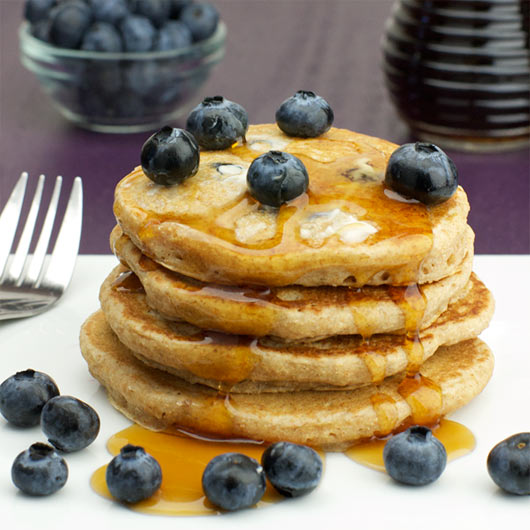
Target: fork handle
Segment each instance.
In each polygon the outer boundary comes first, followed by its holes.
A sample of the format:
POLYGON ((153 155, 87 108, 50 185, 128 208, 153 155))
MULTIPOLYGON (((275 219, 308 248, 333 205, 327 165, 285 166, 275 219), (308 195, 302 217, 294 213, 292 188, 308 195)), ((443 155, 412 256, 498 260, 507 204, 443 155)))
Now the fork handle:
POLYGON ((18 295, 15 293, 0 293, 0 320, 29 317, 42 312, 47 309, 57 301, 57 297, 50 295, 44 295, 37 297, 33 295, 29 296, 18 295))

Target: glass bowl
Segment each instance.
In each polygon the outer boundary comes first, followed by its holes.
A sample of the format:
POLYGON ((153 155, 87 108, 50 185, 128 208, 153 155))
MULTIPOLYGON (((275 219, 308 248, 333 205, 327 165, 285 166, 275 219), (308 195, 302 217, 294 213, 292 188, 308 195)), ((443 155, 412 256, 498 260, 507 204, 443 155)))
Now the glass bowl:
POLYGON ((206 40, 176 50, 135 53, 107 53, 59 48, 32 37, 27 23, 22 24, 19 30, 21 61, 26 68, 35 74, 43 91, 49 95, 54 106, 68 119, 81 127, 100 132, 129 133, 156 129, 188 112, 197 101, 200 88, 208 78, 211 70, 224 56, 226 32, 226 26, 220 21, 214 34, 206 40))

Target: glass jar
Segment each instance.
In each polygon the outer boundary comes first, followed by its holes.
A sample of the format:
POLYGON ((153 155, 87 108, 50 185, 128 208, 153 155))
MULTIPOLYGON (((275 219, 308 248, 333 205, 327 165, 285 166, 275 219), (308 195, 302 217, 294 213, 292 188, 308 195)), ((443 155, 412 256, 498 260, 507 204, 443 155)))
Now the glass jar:
POLYGON ((387 25, 383 41, 383 66, 385 79, 392 101, 417 138, 451 148, 473 151, 498 151, 518 148, 530 143, 530 0, 397 0, 387 25))

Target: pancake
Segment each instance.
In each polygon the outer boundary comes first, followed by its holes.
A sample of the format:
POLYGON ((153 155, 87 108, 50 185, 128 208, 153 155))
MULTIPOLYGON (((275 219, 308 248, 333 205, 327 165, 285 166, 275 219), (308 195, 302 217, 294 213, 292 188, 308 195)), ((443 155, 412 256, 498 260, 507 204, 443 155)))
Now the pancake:
MULTIPOLYGON (((341 450, 371 436, 390 432, 417 411, 413 400, 402 397, 401 376, 391 377, 378 385, 373 385, 350 391, 247 394, 231 394, 226 396, 201 385, 191 385, 172 375, 149 367, 134 357, 126 347, 121 344, 106 322, 102 313, 98 312, 87 319, 81 330, 81 350, 91 373, 106 389, 111 403, 130 419, 148 428, 170 432, 181 429, 221 438, 246 438, 271 442, 286 440, 332 450, 341 450)), ((423 376, 436 390, 416 394, 422 405, 435 411, 434 416, 445 415, 466 404, 484 388, 492 373, 493 357, 488 347, 479 338, 439 349, 422 367, 423 376)))
MULTIPOLYGON (((173 373, 192 383, 198 382, 214 388, 229 388, 233 392, 251 393, 311 389, 351 388, 378 382, 407 368, 411 354, 402 335, 375 335, 366 341, 356 335, 330 337, 319 341, 292 343, 269 337, 238 336, 206 331, 187 323, 166 320, 148 306, 142 286, 134 275, 122 266, 118 266, 103 283, 100 293, 101 305, 107 321, 122 343, 144 362, 173 373)), ((420 332, 424 360, 433 355, 440 345, 451 344, 476 337, 488 324, 493 312, 493 298, 486 288, 473 273, 458 302, 453 303, 430 327, 420 332)))
POLYGON ((146 178, 141 168, 137 168, 118 183, 115 193, 114 210, 118 223, 141 252, 167 268, 195 279, 216 284, 281 286, 292 285, 318 286, 323 285, 361 287, 365 285, 424 283, 436 281, 456 273, 468 249, 466 218, 470 207, 461 186, 448 201, 433 207, 405 200, 382 185, 387 159, 397 146, 387 141, 336 128, 317 138, 303 139, 285 136, 274 124, 250 126, 246 143, 221 151, 202 151, 198 174, 175 186, 160 186, 146 178), (282 150, 300 158, 308 169, 309 187, 307 192, 279 208, 262 206, 248 194, 245 173, 254 158, 272 149, 282 150))
MULTIPOLYGON (((357 289, 345 287, 306 287, 298 286, 276 287, 261 289, 207 284, 168 270, 142 254, 117 226, 111 234, 111 244, 118 258, 137 275, 145 290, 149 305, 166 318, 187 321, 199 327, 228 333, 259 336, 272 335, 288 340, 302 340, 323 338, 327 336, 359 334, 367 337, 376 333, 405 333, 406 320, 402 306, 406 298, 406 287, 368 286, 357 289)), ((422 329, 428 327, 447 307, 450 300, 454 300, 467 283, 471 272, 473 253, 473 233, 469 228, 466 256, 458 271, 443 280, 420 286, 424 317, 416 324, 422 329)))

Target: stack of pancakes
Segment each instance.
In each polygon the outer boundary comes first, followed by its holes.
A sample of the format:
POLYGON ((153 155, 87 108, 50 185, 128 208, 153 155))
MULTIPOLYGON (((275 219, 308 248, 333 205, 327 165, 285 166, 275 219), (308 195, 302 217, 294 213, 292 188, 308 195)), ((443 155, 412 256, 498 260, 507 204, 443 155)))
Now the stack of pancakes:
POLYGON ((467 224, 469 205, 462 187, 442 205, 428 206, 400 196, 383 185, 386 163, 396 144, 335 128, 316 139, 286 137, 275 125, 250 126, 246 142, 221 151, 202 151, 199 172, 176 186, 156 185, 137 168, 116 187, 114 210, 119 225, 111 233, 111 245, 121 264, 110 273, 100 290, 101 310, 88 318, 81 331, 81 349, 92 374, 103 384, 113 405, 138 424, 169 432, 183 430, 221 438, 246 438, 269 441, 288 440, 338 451, 375 435, 382 436, 412 423, 431 424, 468 402, 484 388, 493 370, 493 357, 487 346, 476 337, 490 322, 494 303, 488 290, 472 272, 474 234, 467 224), (300 158, 309 172, 309 191, 277 209, 261 205, 247 193, 246 172, 253 159, 270 150, 286 151, 300 158))

